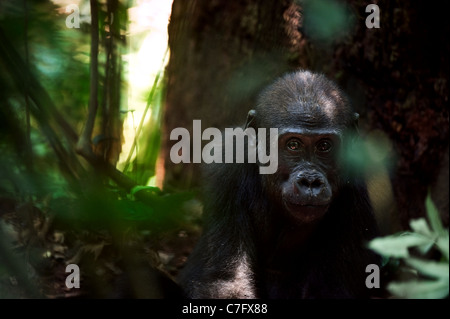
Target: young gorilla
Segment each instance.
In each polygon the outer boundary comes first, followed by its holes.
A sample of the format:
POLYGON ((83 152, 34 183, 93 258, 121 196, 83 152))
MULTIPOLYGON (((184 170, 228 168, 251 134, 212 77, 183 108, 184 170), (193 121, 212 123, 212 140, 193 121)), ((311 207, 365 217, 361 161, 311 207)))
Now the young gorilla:
POLYGON ((365 285, 367 264, 378 264, 378 257, 364 247, 364 243, 376 236, 377 228, 363 180, 340 160, 345 149, 353 147, 356 130, 358 115, 352 111, 346 98, 333 83, 321 75, 305 71, 299 71, 284 76, 269 87, 260 95, 256 109, 249 112, 246 127, 261 128, 278 128, 278 169, 275 174, 260 175, 258 164, 250 163, 209 165, 204 212, 206 216, 204 233, 189 259, 179 278, 187 297, 194 298, 363 298, 369 296, 370 291, 365 285))

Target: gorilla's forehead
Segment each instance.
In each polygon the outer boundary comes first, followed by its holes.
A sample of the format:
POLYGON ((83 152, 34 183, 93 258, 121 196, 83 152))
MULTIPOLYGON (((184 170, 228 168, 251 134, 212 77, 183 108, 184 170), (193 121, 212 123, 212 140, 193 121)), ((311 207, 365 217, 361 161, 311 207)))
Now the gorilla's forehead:
POLYGON ((326 128, 333 128, 339 130, 344 129, 351 121, 353 117, 351 109, 345 96, 334 84, 323 76, 311 73, 306 71, 289 74, 277 81, 271 86, 260 96, 256 110, 260 115, 259 120, 261 125, 265 127, 294 127, 315 128, 319 129, 326 128))
POLYGON ((290 106, 278 110, 277 114, 272 114, 270 123, 266 123, 272 127, 282 128, 286 127, 295 128, 303 128, 306 130, 321 130, 332 129, 335 131, 341 132, 345 128, 347 116, 343 114, 339 115, 335 108, 331 109, 327 109, 317 105, 306 107, 301 107, 296 106, 290 106))
POLYGON ((331 101, 325 99, 321 101, 314 101, 316 100, 308 101, 295 101, 284 106, 282 112, 298 118, 309 119, 313 120, 317 118, 326 118, 330 120, 336 118, 337 112, 337 106, 331 101))

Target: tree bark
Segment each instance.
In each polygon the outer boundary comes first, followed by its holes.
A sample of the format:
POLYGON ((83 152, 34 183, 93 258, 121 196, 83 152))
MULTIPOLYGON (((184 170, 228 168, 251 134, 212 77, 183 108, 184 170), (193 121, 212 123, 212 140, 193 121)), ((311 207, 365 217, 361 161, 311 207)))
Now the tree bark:
POLYGON ((285 32, 286 22, 283 14, 290 5, 290 1, 275 1, 271 2, 254 0, 238 1, 192 1, 174 0, 169 28, 170 61, 167 70, 167 93, 161 154, 165 168, 164 189, 184 189, 199 186, 199 164, 173 164, 169 156, 170 150, 175 141, 169 141, 170 133, 174 128, 183 127, 192 132, 192 122, 195 118, 201 120, 202 130, 208 127, 233 127, 245 121, 247 113, 252 107, 256 93, 266 84, 288 69, 289 43, 285 32))

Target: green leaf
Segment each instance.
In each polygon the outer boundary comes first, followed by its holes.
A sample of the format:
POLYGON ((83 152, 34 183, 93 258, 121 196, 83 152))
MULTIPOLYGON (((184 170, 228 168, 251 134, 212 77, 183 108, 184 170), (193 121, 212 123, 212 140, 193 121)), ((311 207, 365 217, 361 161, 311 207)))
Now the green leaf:
POLYGON ((143 190, 147 190, 153 192, 157 194, 161 193, 161 191, 158 187, 148 186, 143 186, 139 185, 134 187, 133 187, 130 192, 131 195, 135 195, 138 192, 143 190))
POLYGON ((434 236, 428 225, 428 224, 425 218, 420 218, 418 219, 414 219, 410 221, 410 225, 411 229, 415 232, 423 235, 427 237, 431 238, 434 236))
POLYGON ((441 222, 440 215, 434 203, 431 198, 430 192, 428 192, 425 202, 425 205, 428 217, 432 228, 436 233, 440 235, 444 233, 444 229, 441 222))
POLYGON ((433 244, 433 241, 426 237, 420 234, 407 232, 399 236, 398 235, 376 238, 369 242, 369 248, 382 255, 392 257, 404 258, 409 256, 408 248, 420 246, 433 244))
POLYGON ((449 266, 448 262, 439 262, 422 260, 415 258, 409 258, 404 260, 405 262, 422 274, 431 277, 444 280, 449 281, 449 266))
POLYGON ((449 232, 448 230, 449 229, 445 230, 443 235, 438 238, 436 244, 448 262, 449 260, 449 232))
POLYGON ((411 220, 410 222, 410 226, 412 230, 413 230, 417 233, 423 235, 427 237, 431 240, 429 244, 427 245, 418 246, 417 248, 418 248, 421 254, 426 254, 433 246, 436 240, 437 236, 437 234, 430 229, 427 222, 425 218, 421 218, 419 219, 411 220))
POLYGON ((133 221, 141 220, 145 220, 150 218, 154 216, 154 209, 143 203, 136 201, 125 200, 121 200, 116 202, 116 206, 122 217, 127 220, 135 220, 133 221))
POLYGON ((416 299, 433 299, 444 298, 448 296, 449 292, 449 285, 448 281, 440 280, 432 281, 434 280, 426 280, 422 281, 415 280, 407 282, 393 282, 388 285, 387 289, 394 295, 401 298, 416 299))

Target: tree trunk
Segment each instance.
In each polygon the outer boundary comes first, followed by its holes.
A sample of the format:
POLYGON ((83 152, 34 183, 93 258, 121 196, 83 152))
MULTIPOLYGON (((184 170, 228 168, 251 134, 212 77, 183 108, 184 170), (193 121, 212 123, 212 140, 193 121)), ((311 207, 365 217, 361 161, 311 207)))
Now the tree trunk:
POLYGON ((199 186, 199 164, 173 164, 169 156, 170 150, 175 141, 169 141, 170 133, 174 128, 183 127, 192 132, 192 122, 195 118, 201 120, 202 130, 209 127, 233 127, 245 121, 248 112, 252 107, 256 93, 265 85, 288 69, 289 42, 286 33, 286 20, 283 14, 289 6, 290 1, 275 1, 271 2, 254 0, 238 1, 194 1, 174 0, 169 28, 170 61, 167 70, 167 93, 161 154, 165 164, 165 172, 164 185, 165 189, 183 189, 199 186))

